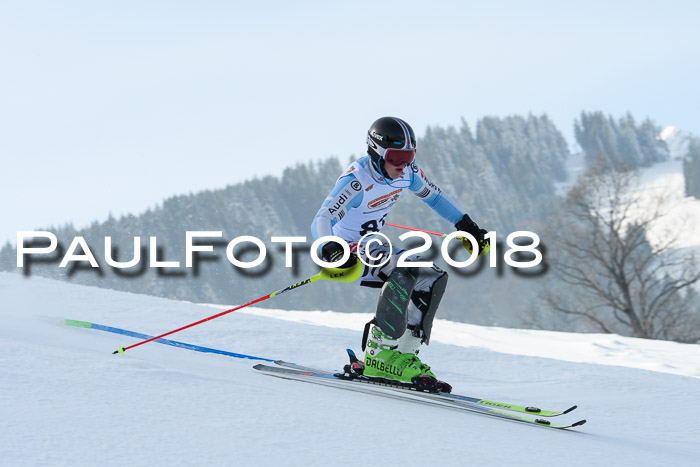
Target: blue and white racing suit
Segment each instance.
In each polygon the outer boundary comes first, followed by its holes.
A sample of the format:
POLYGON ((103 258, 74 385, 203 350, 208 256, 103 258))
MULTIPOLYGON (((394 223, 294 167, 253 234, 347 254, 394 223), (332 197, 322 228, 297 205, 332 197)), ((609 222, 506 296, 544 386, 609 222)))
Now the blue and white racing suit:
MULTIPOLYGON (((415 162, 405 168, 400 178, 394 179, 389 185, 376 168, 367 154, 349 165, 343 174, 338 178, 335 186, 325 200, 313 220, 310 228, 315 239, 325 236, 333 235, 344 239, 353 249, 366 233, 380 231, 389 212, 406 190, 411 191, 442 217, 454 224, 462 219, 464 212, 457 204, 426 177, 423 171, 415 162)), ((408 324, 414 326, 421 323, 422 315, 428 308, 433 284, 446 273, 436 266, 430 268, 421 266, 408 309, 408 324)), ((361 285, 373 287, 381 287, 395 269, 401 249, 394 248, 391 260, 382 266, 376 267, 364 266, 361 285)), ((383 253, 388 255, 388 246, 373 243, 370 249, 371 257, 377 257, 383 253)), ((363 258, 367 258, 367 252, 357 251, 363 258)), ((412 256, 407 261, 418 259, 412 256)))

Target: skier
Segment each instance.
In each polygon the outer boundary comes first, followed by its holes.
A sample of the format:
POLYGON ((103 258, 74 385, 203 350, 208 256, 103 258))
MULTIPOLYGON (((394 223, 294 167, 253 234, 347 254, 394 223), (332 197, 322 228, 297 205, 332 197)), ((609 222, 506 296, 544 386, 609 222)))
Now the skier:
MULTIPOLYGON (((484 238, 487 231, 480 228, 457 204, 426 177, 415 161, 416 141, 412 128, 400 118, 382 117, 372 124, 367 135, 368 154, 351 163, 340 177, 314 218, 310 229, 315 239, 332 235, 342 238, 350 245, 351 256, 341 267, 355 267, 358 253, 369 265, 365 265, 361 278, 361 286, 381 288, 379 300, 374 319, 365 326, 362 349, 366 350, 364 362, 352 366, 356 372, 363 372, 365 376, 383 379, 399 384, 449 392, 451 388, 448 384, 438 380, 428 366, 417 357, 421 343, 429 344, 433 320, 447 283, 447 273, 438 267, 396 267, 402 250, 395 247, 388 261, 389 249, 388 244, 362 242, 358 251, 358 242, 367 233, 380 231, 390 210, 408 188, 441 216, 454 224, 456 229, 472 234, 478 242, 480 256, 489 250, 489 240, 484 238)), ((335 262, 343 256, 341 243, 330 241, 322 245, 320 255, 324 261, 335 262)), ((464 245, 471 253, 471 244, 465 240, 464 245)), ((419 258, 412 254, 406 260, 415 261, 419 258)))

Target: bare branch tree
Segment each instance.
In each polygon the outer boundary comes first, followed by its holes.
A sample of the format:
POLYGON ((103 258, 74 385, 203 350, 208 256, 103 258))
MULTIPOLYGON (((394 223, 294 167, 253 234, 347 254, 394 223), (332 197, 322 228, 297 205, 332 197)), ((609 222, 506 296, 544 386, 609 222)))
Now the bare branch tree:
POLYGON ((596 329, 608 333, 615 332, 638 337, 693 342, 700 342, 700 311, 698 307, 698 295, 691 287, 700 280, 700 275, 694 255, 676 247, 679 231, 665 233, 651 244, 647 237, 651 227, 668 212, 670 205, 666 194, 640 189, 638 173, 631 170, 617 171, 599 167, 581 177, 570 191, 559 213, 552 221, 553 230, 548 239, 553 270, 557 272, 555 283, 545 291, 543 298, 551 311, 585 320, 596 329))

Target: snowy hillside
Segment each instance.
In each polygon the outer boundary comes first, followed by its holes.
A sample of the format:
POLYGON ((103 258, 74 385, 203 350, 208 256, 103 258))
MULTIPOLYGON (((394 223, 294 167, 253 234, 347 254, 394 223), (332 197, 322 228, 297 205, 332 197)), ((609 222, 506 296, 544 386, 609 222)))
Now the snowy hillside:
MULTIPOLYGON (((586 425, 568 433, 471 414, 274 378, 252 370, 255 361, 203 353, 152 343, 127 351, 124 356, 110 354, 120 345, 134 344, 137 340, 122 335, 62 325, 66 317, 156 335, 218 312, 210 307, 3 273, 0 277, 0 458, 4 465, 384 465, 631 465, 695 466, 700 456, 700 346, 600 335, 584 335, 489 328, 438 321, 434 327, 434 341, 422 357, 461 394, 551 408, 580 404, 573 420, 588 418, 586 425)), ((332 313, 254 310, 228 315, 174 335, 175 340, 261 357, 287 360, 332 369, 344 364, 344 347, 359 348, 361 326, 369 316, 332 313)))
POLYGON ((685 186, 681 160, 671 160, 666 162, 660 163, 642 171, 641 176, 641 188, 644 192, 641 201, 653 206, 652 196, 665 196, 664 202, 662 206, 666 215, 658 220, 652 227, 648 235, 649 242, 653 245, 668 239, 670 235, 677 236, 677 247, 697 249, 700 245, 700 200, 685 195, 685 186))
POLYGON ((700 200, 685 195, 685 183, 682 165, 682 160, 686 155, 690 142, 695 136, 688 132, 672 127, 666 127, 659 137, 667 143, 670 153, 670 160, 663 163, 656 164, 649 168, 642 170, 641 184, 647 195, 645 199, 649 199, 655 194, 666 194, 666 202, 664 207, 667 214, 655 224, 649 234, 649 240, 653 245, 660 240, 668 238, 668 235, 678 235, 678 248, 688 248, 698 251, 700 247, 700 200))
MULTIPOLYGON (((665 141, 669 149, 669 160, 644 168, 640 168, 640 184, 639 189, 642 194, 639 210, 640 214, 651 209, 659 196, 664 196, 663 210, 666 214, 653 225, 648 235, 648 240, 654 245, 668 239, 670 235, 677 237, 676 248, 687 248, 691 251, 700 251, 700 200, 685 195, 685 182, 683 173, 682 160, 686 155, 690 142, 697 137, 691 133, 669 125, 658 137, 665 141)), ((564 196, 576 180, 585 170, 584 154, 580 152, 572 155, 567 162, 566 168, 568 176, 567 182, 557 184, 557 194, 564 196)))

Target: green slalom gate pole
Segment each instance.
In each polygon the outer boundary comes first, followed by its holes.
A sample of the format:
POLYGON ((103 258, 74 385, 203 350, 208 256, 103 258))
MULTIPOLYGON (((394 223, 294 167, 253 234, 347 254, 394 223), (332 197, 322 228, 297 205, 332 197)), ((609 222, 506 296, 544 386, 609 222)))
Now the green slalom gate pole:
POLYGON ((363 265, 359 260, 355 265, 349 268, 324 268, 317 274, 305 280, 251 301, 242 305, 236 307, 168 332, 137 343, 133 345, 125 347, 119 347, 113 354, 119 353, 123 355, 125 351, 147 343, 192 327, 225 315, 248 306, 258 303, 286 292, 321 279, 339 282, 353 282, 359 278, 363 269, 363 265))

